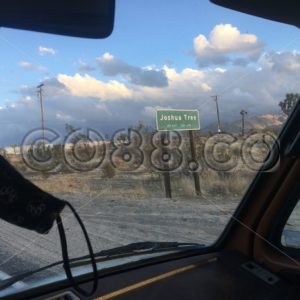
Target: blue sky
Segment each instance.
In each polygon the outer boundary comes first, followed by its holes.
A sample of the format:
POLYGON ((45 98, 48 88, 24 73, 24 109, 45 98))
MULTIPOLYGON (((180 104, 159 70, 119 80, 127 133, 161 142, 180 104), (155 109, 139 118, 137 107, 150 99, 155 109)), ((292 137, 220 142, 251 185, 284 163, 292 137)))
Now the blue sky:
POLYGON ((298 77, 300 36, 297 28, 232 11, 216 6, 205 0, 165 1, 117 0, 115 26, 113 33, 107 40, 94 40, 66 37, 1 28, 0 33, 0 43, 2 56, 0 66, 0 119, 7 129, 0 139, 0 145, 14 141, 19 143, 25 132, 39 125, 38 109, 34 87, 41 82, 45 82, 45 99, 46 121, 49 127, 61 128, 66 123, 72 123, 78 126, 93 126, 104 132, 111 132, 116 129, 134 124, 141 119, 150 124, 154 123, 153 112, 157 107, 192 108, 200 109, 200 116, 204 125, 214 121, 213 105, 209 100, 211 95, 220 93, 220 107, 224 120, 237 119, 240 108, 245 108, 253 115, 279 112, 277 105, 286 92, 298 92, 298 77))

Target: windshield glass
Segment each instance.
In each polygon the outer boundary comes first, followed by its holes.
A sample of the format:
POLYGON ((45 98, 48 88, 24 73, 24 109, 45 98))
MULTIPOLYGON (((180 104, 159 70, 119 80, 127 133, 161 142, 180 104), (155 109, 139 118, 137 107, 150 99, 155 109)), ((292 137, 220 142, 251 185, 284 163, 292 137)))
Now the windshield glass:
MULTIPOLYGON (((29 180, 42 189, 71 203, 81 216, 89 234, 95 252, 138 242, 179 242, 211 245, 218 239, 269 151, 298 98, 300 69, 299 34, 296 28, 220 8, 206 1, 118 1, 116 7, 115 28, 111 36, 104 40, 90 40, 1 28, 0 41, 2 52, 0 86, 1 155, 29 180)), ((0 220, 0 279, 37 268, 61 260, 61 251, 58 233, 55 226, 44 236, 0 220)), ((69 243, 70 257, 87 256, 87 250, 80 228, 69 209, 64 209, 62 215, 69 243)), ((0 199, 10 199, 8 189, 0 189, 0 199)), ((270 164, 264 172, 272 172, 279 164, 270 164)), ((63 270, 59 268, 46 271, 50 274, 63 270)))

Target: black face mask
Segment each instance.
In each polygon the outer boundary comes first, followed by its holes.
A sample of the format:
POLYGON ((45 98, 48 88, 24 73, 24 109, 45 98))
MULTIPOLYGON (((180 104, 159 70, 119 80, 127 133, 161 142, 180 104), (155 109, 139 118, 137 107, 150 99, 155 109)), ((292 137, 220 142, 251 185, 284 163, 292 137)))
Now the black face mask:
POLYGON ((53 226, 54 222, 56 221, 61 243, 63 263, 65 269, 66 275, 74 289, 86 297, 93 295, 97 288, 97 267, 91 243, 83 223, 78 214, 71 204, 65 201, 59 199, 43 191, 27 180, 12 166, 0 155, 0 218, 10 223, 20 227, 35 231, 41 234, 47 234, 53 226), (70 266, 68 251, 67 241, 63 224, 60 214, 66 205, 69 207, 77 220, 83 232, 86 241, 93 270, 93 287, 91 291, 87 292, 80 288, 72 274, 70 266))
POLYGON ((20 173, 1 156, 0 157, 0 218, 15 225, 44 234, 48 233, 57 217, 61 212, 65 206, 65 202, 43 191, 24 178, 20 173))

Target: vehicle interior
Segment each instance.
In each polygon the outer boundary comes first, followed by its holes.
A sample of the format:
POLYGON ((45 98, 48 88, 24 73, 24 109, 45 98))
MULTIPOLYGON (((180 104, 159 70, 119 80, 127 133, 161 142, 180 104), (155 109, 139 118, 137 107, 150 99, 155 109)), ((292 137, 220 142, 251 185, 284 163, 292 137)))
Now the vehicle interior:
MULTIPOLYGON (((163 255, 157 249, 158 245, 150 242, 146 244, 134 243, 128 246, 109 249, 96 253, 80 210, 66 202, 36 186, 22 176, 5 160, 1 158, 0 163, 2 185, 10 179, 26 200, 13 202, 9 207, 2 200, 0 194, 0 217, 6 222, 40 233, 49 232, 55 223, 59 233, 59 241, 62 258, 54 264, 63 266, 60 274, 53 277, 45 275, 26 287, 18 286, 25 278, 50 267, 48 266, 25 272, 15 272, 15 276, 0 279, 0 299, 7 299, 146 299, 299 299, 300 269, 300 231, 293 229, 293 214, 296 210, 300 192, 299 178, 300 174, 299 152, 300 148, 300 101, 298 101, 291 113, 264 161, 224 229, 215 242, 205 247, 189 243, 177 245, 162 242, 159 247, 164 249, 163 255), (84 257, 76 258, 70 257, 67 243, 70 225, 59 216, 66 207, 69 211, 76 225, 80 230, 80 243, 89 250, 84 257), (42 203, 46 208, 39 218, 31 218, 29 214, 23 215, 26 210, 25 203, 32 198, 44 199, 42 203), (128 253, 134 253, 138 259, 128 259, 128 253), (15 213, 23 218, 21 221, 15 217, 15 213)), ((65 42, 69 38, 79 37, 83 39, 110 39, 114 34, 115 11, 118 1, 112 0, 70 1, 4 0, 0 5, 0 26, 3 27, 64 36, 65 42)), ((217 6, 262 18, 299 27, 298 10, 299 6, 295 1, 243 0, 210 0, 210 6, 217 6)), ((104 234, 99 226, 98 235, 104 234)), ((183 28, 187 20, 181 20, 183 28)), ((299 221, 297 213, 294 219, 299 221)), ((168 5, 172 6, 171 0, 168 5)))

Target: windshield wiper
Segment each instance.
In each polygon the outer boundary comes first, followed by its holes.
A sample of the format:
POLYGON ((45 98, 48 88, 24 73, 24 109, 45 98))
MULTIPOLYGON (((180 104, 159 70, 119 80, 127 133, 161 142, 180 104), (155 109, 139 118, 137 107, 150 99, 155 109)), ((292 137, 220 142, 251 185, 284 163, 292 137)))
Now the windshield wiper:
MULTIPOLYGON (((131 256, 135 255, 148 254, 158 252, 164 252, 177 250, 180 251, 184 251, 199 248, 205 247, 205 244, 191 243, 169 242, 152 242, 149 241, 145 242, 132 243, 127 245, 114 248, 106 250, 103 250, 95 254, 96 260, 97 262, 104 261, 112 259, 131 256)), ((72 261, 71 266, 73 267, 85 265, 89 262, 89 257, 84 255, 80 260, 72 261)))
POLYGON ((195 243, 191 243, 169 242, 156 242, 146 241, 148 242, 144 242, 130 243, 130 244, 106 250, 103 250, 99 252, 95 253, 95 257, 109 257, 127 254, 130 255, 140 253, 150 252, 150 253, 158 251, 158 252, 163 251, 165 251, 177 249, 184 249, 193 247, 203 247, 206 245, 195 243))
MULTIPOLYGON (((101 251, 95 254, 96 262, 106 261, 113 259, 151 253, 162 252, 175 251, 173 250, 184 251, 198 249, 205 247, 205 244, 191 243, 167 242, 141 242, 137 243, 133 243, 123 246, 101 251)), ((28 277, 59 265, 63 264, 63 261, 60 261, 53 263, 35 270, 16 275, 10 278, 0 281, 0 291, 9 287, 18 282, 23 280, 28 277)), ((91 262, 90 261, 89 256, 83 256, 78 258, 70 259, 70 266, 73 267, 83 266, 91 262)))

